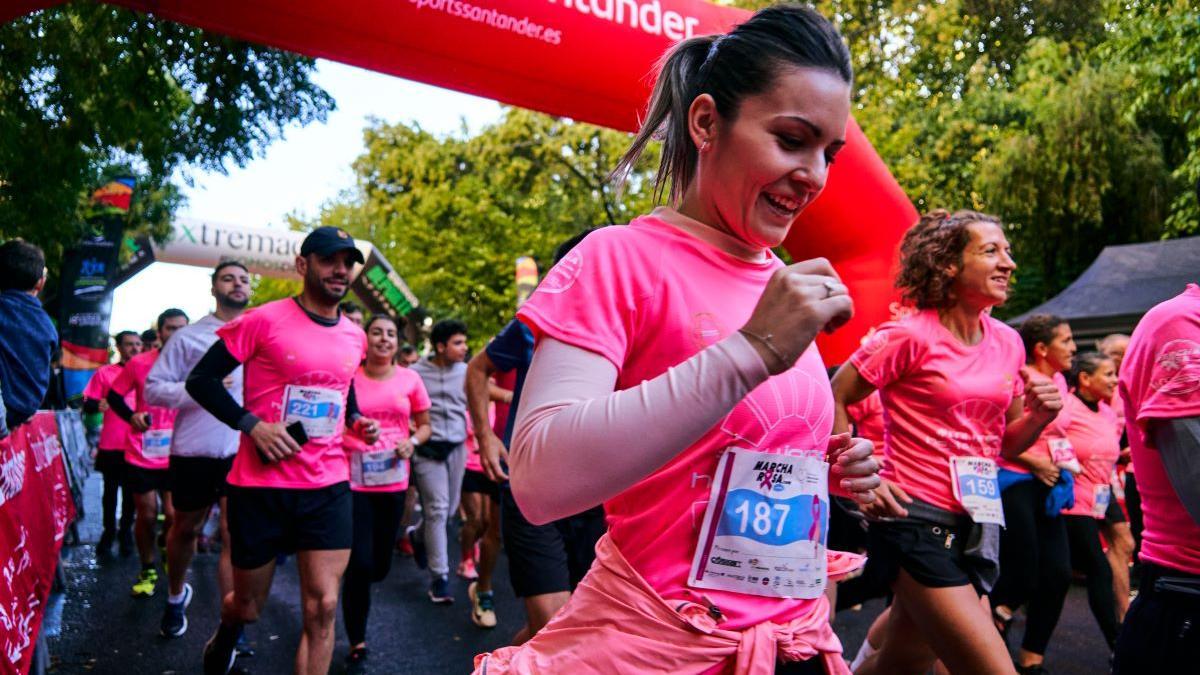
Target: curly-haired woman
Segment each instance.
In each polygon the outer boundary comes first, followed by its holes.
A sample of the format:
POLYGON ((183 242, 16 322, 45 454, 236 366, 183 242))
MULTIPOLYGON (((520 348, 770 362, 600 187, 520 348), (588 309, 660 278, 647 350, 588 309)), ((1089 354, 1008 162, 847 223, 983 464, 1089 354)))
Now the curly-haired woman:
POLYGON ((846 429, 846 407, 879 389, 886 415, 885 464, 876 502, 862 506, 871 522, 868 549, 872 565, 882 565, 896 597, 884 625, 881 650, 865 660, 858 673, 923 673, 939 658, 953 672, 1013 672, 1007 650, 993 626, 985 597, 998 570, 997 529, 1003 518, 997 480, 997 456, 1014 457, 1030 446, 1063 405, 1054 385, 1026 384, 1023 374, 1024 348, 1016 332, 990 316, 990 309, 1006 301, 1015 265, 1000 220, 980 212, 937 210, 926 215, 903 237, 898 288, 919 311, 903 320, 886 324, 850 358, 833 379, 838 432, 846 429))

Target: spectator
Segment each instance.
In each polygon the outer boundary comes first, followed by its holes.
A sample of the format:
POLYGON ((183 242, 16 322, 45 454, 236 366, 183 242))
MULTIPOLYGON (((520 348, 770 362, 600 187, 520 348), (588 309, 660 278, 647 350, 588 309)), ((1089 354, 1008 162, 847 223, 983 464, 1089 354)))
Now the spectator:
POLYGON ((33 416, 46 394, 50 378, 50 363, 58 341, 56 330, 37 298, 46 281, 45 257, 39 248, 20 239, 14 239, 0 245, 0 388, 2 392, 7 427, 10 431, 33 416))

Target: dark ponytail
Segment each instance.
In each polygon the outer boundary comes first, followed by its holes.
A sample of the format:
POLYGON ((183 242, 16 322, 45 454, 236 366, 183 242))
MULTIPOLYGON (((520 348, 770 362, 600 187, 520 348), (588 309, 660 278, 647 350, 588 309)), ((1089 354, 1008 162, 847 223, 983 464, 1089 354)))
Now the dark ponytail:
POLYGON ((688 110, 697 96, 706 93, 712 95, 721 118, 735 120, 741 101, 746 97, 764 92, 771 86, 781 66, 824 68, 835 72, 848 84, 853 78, 849 52, 840 35, 830 22, 810 7, 782 5, 760 11, 725 35, 695 37, 676 44, 659 63, 658 74, 646 117, 631 146, 618 163, 610 178, 619 185, 624 184, 650 140, 659 140, 664 144, 655 182, 654 197, 660 201, 669 180, 669 202, 676 205, 694 176, 698 155, 688 129, 688 110))

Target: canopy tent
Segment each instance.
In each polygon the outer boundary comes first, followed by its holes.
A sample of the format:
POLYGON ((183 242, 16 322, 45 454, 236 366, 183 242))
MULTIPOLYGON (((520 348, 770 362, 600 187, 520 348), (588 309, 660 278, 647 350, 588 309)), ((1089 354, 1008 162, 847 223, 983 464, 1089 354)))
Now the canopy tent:
POLYGON ((1046 313, 1058 315, 1069 321, 1077 341, 1086 349, 1086 341, 1100 338, 1111 333, 1130 333, 1145 312, 1157 304, 1182 292, 1186 285, 1200 280, 1200 236, 1180 239, 1105 247, 1093 263, 1081 276, 1054 298, 1023 314, 1009 320, 1010 325, 1017 326, 1032 314, 1046 313))
MULTIPOLYGON (((345 0, 107 0, 118 5, 238 38, 346 63, 561 116, 623 130, 635 130, 648 98, 657 58, 682 38, 728 31, 751 13, 698 0, 345 0)), ((855 317, 836 334, 817 337, 824 357, 829 364, 844 361, 871 327, 892 318, 897 294, 891 283, 898 241, 918 217, 914 207, 855 122, 849 119, 845 145, 820 197, 797 218, 784 245, 795 260, 820 256, 830 259, 855 298, 855 317)), ((0 9, 1 21, 63 0, 13 0, 0 9)))

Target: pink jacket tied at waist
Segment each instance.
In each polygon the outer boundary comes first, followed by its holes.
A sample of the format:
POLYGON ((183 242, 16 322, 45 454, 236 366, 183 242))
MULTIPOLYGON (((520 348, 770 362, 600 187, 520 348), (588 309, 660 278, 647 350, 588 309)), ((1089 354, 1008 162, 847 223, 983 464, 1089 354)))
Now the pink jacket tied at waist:
MULTIPOLYGON (((532 640, 518 647, 507 647, 475 657, 475 675, 566 673, 662 673, 699 674, 728 672, 727 661, 732 655, 734 675, 773 675, 777 655, 788 661, 802 661, 821 655, 827 674, 851 675, 841 655, 842 648, 829 623, 829 603, 823 594, 818 600, 815 610, 786 624, 763 623, 738 632, 719 628, 706 607, 687 601, 667 604, 627 562, 606 534, 597 544, 595 562, 567 604, 532 640)), ((830 577, 839 576, 862 566, 863 556, 830 551, 830 577)))

